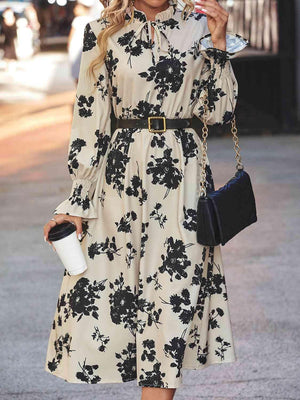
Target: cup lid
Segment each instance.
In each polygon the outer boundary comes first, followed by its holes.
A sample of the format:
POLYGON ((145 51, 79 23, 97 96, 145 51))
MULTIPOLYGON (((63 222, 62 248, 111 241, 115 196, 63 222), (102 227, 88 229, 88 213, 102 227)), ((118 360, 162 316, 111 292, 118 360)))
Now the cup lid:
POLYGON ((76 231, 76 226, 70 222, 63 222, 65 223, 57 224, 49 231, 48 238, 50 241, 54 241, 59 240, 69 235, 75 231, 76 231))

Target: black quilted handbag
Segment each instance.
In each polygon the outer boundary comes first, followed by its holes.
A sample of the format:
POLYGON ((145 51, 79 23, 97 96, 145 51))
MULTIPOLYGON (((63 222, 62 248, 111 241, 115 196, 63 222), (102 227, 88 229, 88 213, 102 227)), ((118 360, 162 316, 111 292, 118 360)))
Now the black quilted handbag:
POLYGON ((251 224, 257 221, 256 207, 254 195, 249 174, 244 169, 239 151, 235 114, 231 121, 231 131, 233 135, 234 146, 237 162, 235 175, 223 186, 218 189, 206 193, 206 189, 204 183, 206 180, 206 159, 207 145, 206 140, 208 133, 206 118, 208 107, 207 91, 204 100, 204 110, 205 110, 202 129, 203 149, 201 170, 200 191, 197 208, 197 242, 203 245, 210 246, 224 245, 239 232, 251 224))

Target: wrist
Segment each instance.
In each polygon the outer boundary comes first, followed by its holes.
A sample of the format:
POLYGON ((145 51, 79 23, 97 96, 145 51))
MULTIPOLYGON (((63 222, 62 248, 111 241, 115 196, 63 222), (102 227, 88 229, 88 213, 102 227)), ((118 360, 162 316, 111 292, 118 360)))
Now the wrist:
POLYGON ((225 40, 220 41, 220 40, 218 41, 212 41, 213 43, 214 48, 216 48, 223 51, 226 51, 226 40, 224 41, 225 40))

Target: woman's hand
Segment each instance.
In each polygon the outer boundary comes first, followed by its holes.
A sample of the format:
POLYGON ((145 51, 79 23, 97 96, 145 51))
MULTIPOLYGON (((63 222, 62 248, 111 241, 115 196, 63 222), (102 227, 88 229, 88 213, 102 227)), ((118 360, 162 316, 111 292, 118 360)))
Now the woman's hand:
POLYGON ((213 43, 215 47, 220 49, 226 51, 226 31, 229 14, 216 0, 195 0, 196 5, 195 6, 195 10, 198 12, 204 12, 207 16, 207 24, 211 34, 211 38, 213 43))
POLYGON ((57 224, 60 224, 64 222, 68 221, 72 223, 76 226, 76 232, 79 239, 81 239, 82 229, 82 218, 77 216, 73 216, 65 214, 56 214, 52 217, 56 220, 50 219, 44 226, 44 239, 46 243, 47 241, 52 246, 53 250, 55 250, 52 243, 48 238, 49 231, 57 224))

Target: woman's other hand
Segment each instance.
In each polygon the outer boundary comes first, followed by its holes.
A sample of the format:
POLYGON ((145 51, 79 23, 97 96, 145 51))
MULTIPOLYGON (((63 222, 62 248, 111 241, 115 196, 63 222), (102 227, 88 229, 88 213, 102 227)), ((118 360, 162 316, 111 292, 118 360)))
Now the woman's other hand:
POLYGON ((69 214, 56 214, 53 216, 54 220, 50 219, 44 226, 44 238, 45 242, 48 242, 50 246, 51 245, 54 250, 52 242, 48 239, 48 235, 51 228, 55 226, 56 224, 60 224, 67 221, 73 223, 76 227, 76 233, 79 240, 81 239, 82 231, 82 217, 67 215, 69 214))
POLYGON ((195 0, 195 11, 205 13, 207 17, 207 25, 211 34, 211 39, 215 47, 220 49, 226 51, 226 32, 229 14, 216 0, 195 0))

